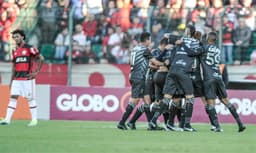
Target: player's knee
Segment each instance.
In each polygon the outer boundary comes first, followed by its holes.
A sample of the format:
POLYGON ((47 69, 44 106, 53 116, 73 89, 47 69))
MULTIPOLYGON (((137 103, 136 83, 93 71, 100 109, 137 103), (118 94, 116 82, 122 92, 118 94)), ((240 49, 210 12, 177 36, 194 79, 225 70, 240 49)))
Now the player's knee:
POLYGON ((174 101, 170 104, 174 107, 179 107, 180 106, 179 102, 176 102, 174 101))
POLYGON ((209 106, 208 104, 208 108, 207 106, 208 110, 210 110, 215 109, 215 105, 210 104, 209 106))
POLYGON ((188 98, 186 98, 186 103, 189 103, 194 104, 194 98, 192 97, 188 98))

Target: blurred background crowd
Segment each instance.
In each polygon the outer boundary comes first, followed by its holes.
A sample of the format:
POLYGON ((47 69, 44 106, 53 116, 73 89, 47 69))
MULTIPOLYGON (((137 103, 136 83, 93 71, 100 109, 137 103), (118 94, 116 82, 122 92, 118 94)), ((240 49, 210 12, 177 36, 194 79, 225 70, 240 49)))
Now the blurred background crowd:
POLYGON ((80 64, 110 63, 121 64, 129 64, 129 52, 132 47, 138 43, 137 39, 139 34, 145 30, 150 30, 152 34, 152 48, 157 47, 160 39, 167 32, 182 35, 187 24, 191 24, 195 25, 196 29, 204 34, 213 30, 218 31, 222 30, 222 60, 227 64, 248 64, 256 62, 256 17, 256 0, 155 0, 155 5, 151 11, 149 5, 149 0, 38 0, 0 0, 0 61, 10 62, 10 53, 12 46, 12 41, 9 33, 14 29, 20 28, 25 30, 27 35, 27 42, 39 48, 41 52, 46 58, 46 62, 53 63, 65 64, 69 55, 68 44, 72 43, 72 57, 73 63, 80 64), (75 7, 73 16, 69 16, 72 7, 75 7), (69 19, 72 18, 72 29, 69 29, 69 19), (72 35, 69 37, 69 30, 72 30, 72 35))

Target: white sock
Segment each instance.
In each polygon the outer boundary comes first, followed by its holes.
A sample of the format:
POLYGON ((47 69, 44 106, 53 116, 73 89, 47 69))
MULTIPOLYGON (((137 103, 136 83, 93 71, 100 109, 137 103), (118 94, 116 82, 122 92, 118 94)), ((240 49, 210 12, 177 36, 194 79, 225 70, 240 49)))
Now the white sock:
POLYGON ((5 120, 8 122, 10 122, 13 114, 16 108, 17 103, 17 99, 11 98, 10 98, 8 106, 6 115, 5 120))
POLYGON ((37 105, 35 100, 34 99, 27 101, 29 102, 29 106, 31 114, 31 115, 32 120, 37 120, 37 105))

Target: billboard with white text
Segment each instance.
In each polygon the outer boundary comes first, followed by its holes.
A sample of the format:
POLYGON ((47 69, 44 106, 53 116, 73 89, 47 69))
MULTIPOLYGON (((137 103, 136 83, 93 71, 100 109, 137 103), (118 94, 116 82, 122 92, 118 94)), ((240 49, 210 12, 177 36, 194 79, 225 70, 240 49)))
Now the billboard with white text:
MULTIPOLYGON (((120 120, 121 116, 125 109, 130 97, 130 88, 112 88, 92 87, 88 88, 80 87, 53 86, 52 86, 51 89, 50 119, 67 120, 93 120, 112 121, 116 121, 120 120)), ((256 123, 255 119, 256 115, 256 98, 255 91, 235 90, 229 90, 228 92, 231 103, 235 104, 237 110, 240 115, 242 120, 246 123, 256 123)), ((192 122, 208 122, 208 118, 205 112, 204 107, 200 99, 196 99, 193 115, 192 122)), ((232 123, 235 122, 228 110, 217 100, 216 108, 220 122, 232 123)), ((144 115, 140 120, 146 121, 144 115)))

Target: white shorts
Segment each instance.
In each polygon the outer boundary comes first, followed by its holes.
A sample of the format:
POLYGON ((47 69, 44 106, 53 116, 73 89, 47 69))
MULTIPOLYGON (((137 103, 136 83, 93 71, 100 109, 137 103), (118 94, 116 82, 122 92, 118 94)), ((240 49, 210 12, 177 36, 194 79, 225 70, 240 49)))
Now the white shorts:
POLYGON ((11 95, 18 95, 28 99, 34 99, 35 97, 35 79, 31 79, 33 80, 14 80, 12 81, 11 90, 11 95))

